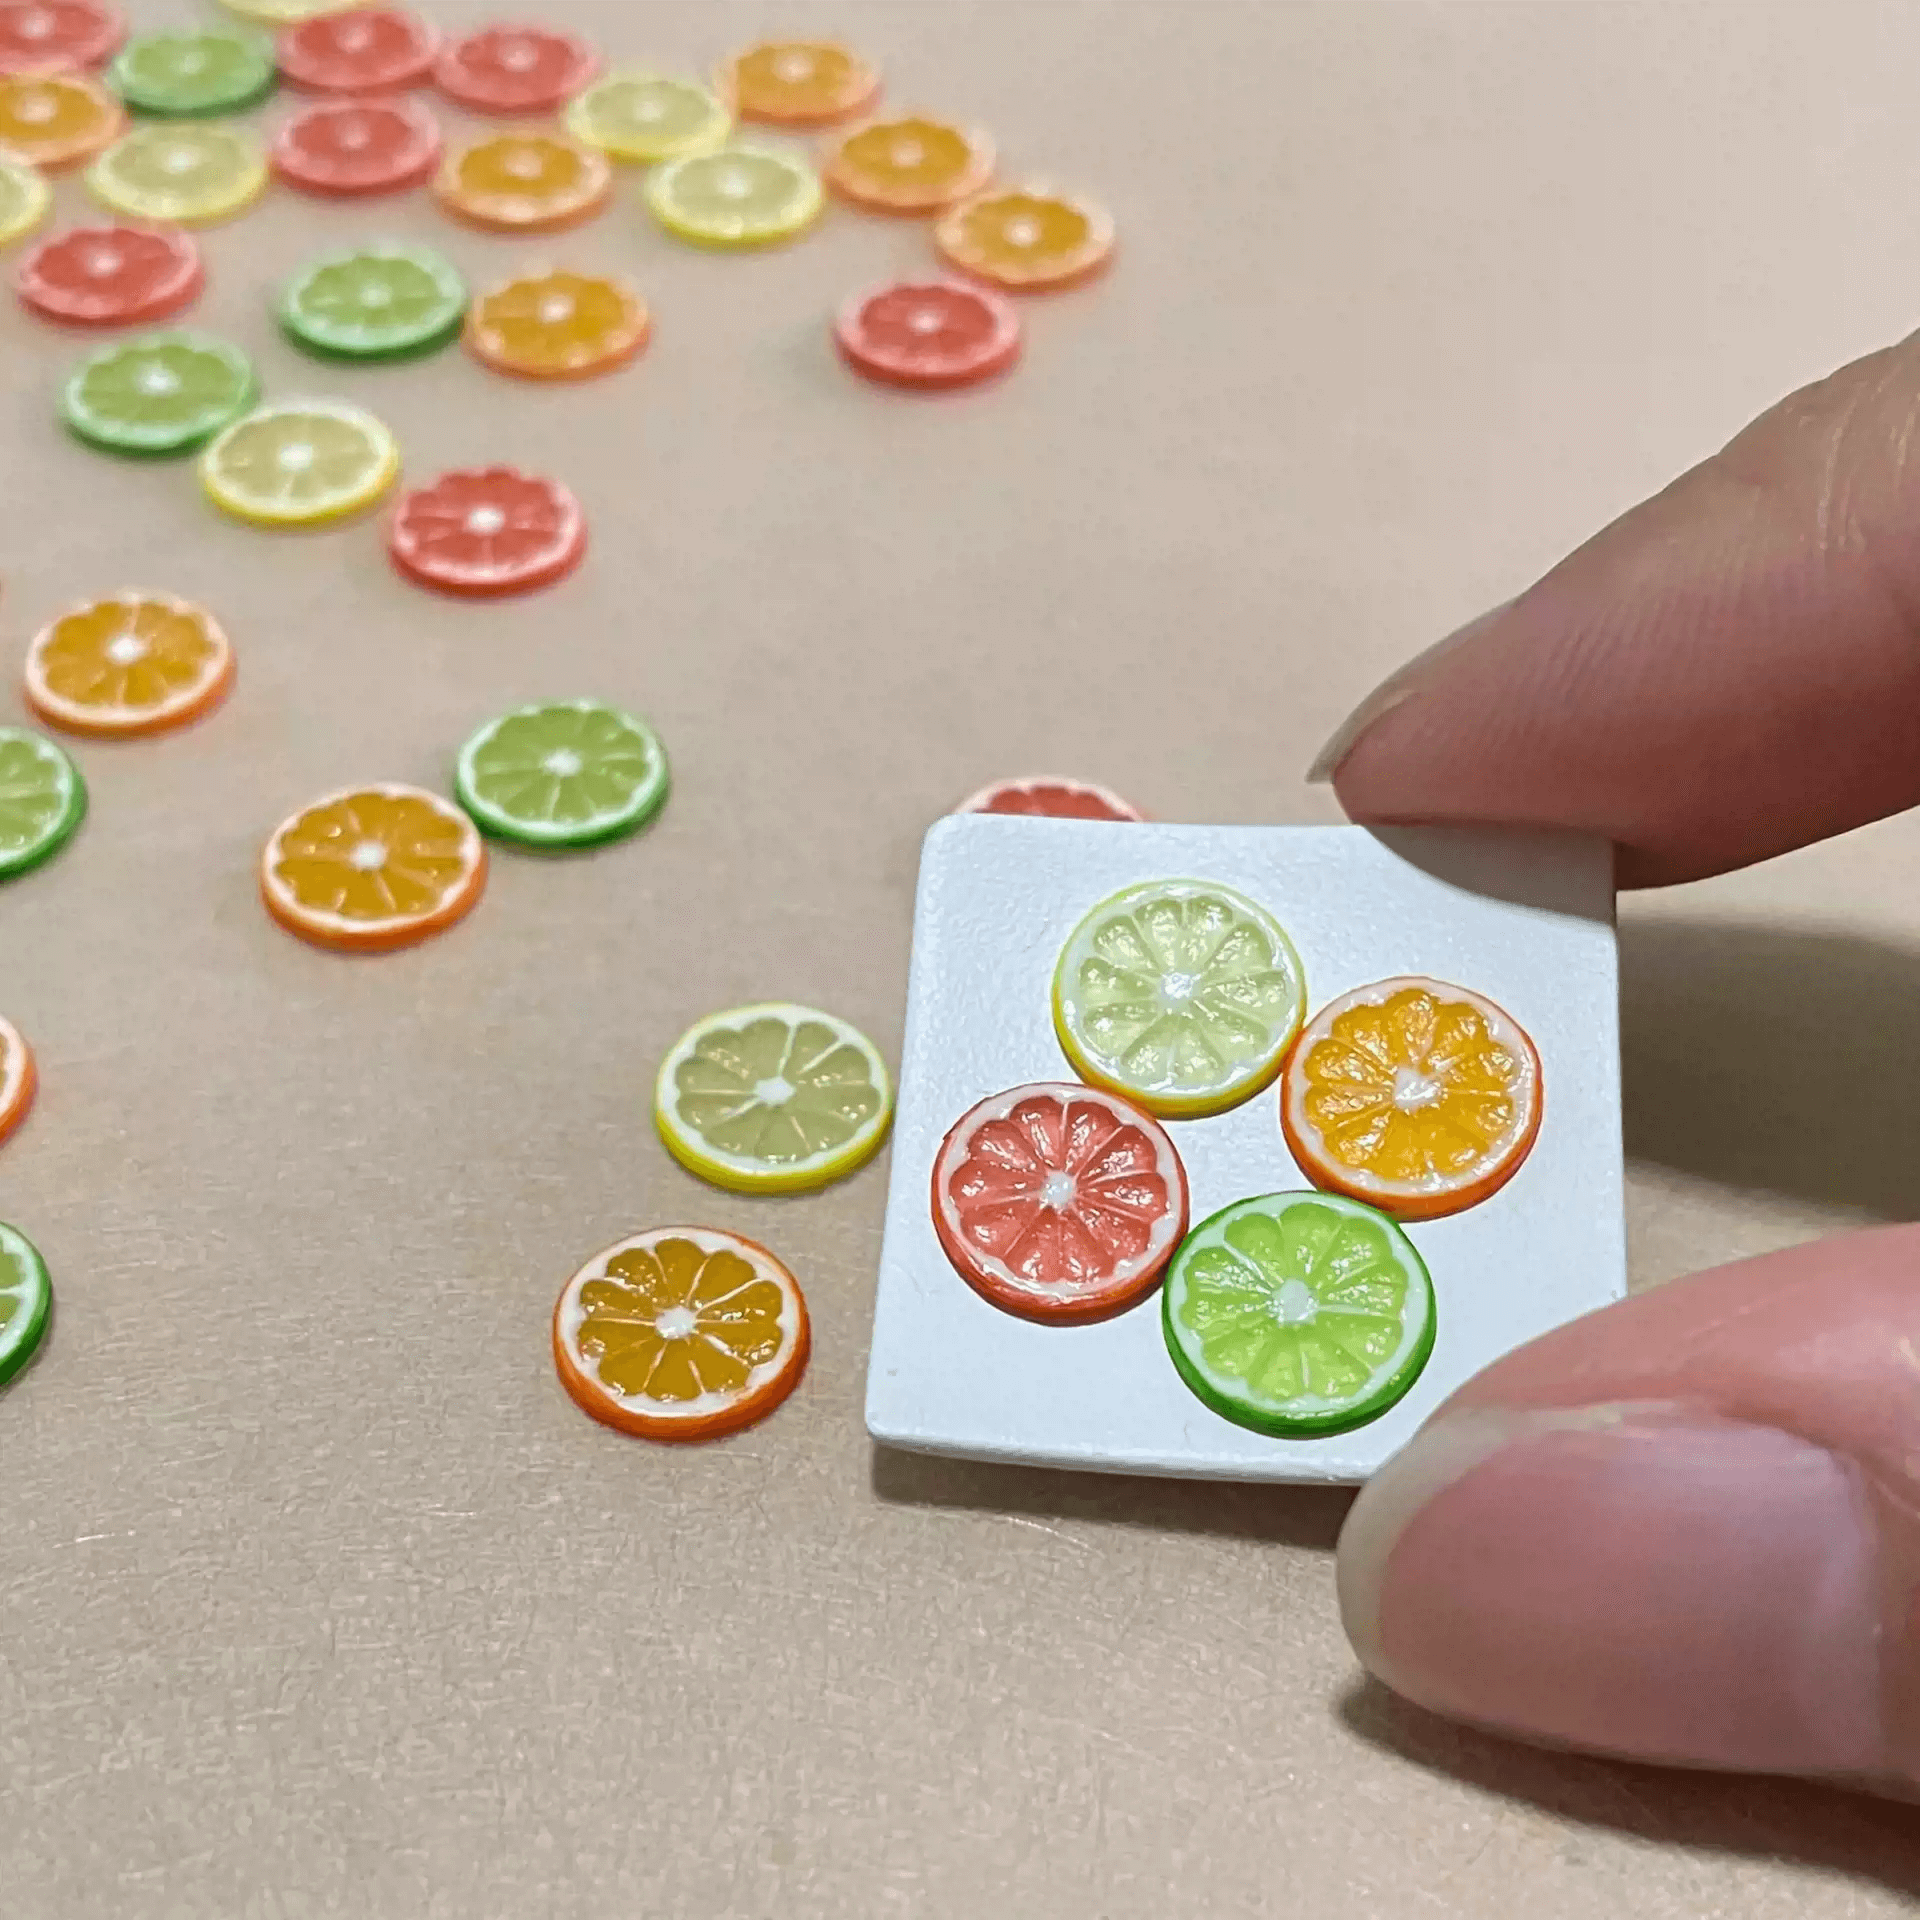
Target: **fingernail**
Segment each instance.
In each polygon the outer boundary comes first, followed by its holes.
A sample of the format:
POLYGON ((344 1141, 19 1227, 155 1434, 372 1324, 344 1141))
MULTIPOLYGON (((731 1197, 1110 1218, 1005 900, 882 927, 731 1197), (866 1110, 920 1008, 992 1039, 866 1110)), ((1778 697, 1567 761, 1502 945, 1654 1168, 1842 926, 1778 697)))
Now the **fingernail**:
POLYGON ((1614 1406, 1559 1412, 1465 1412, 1437 1420, 1367 1486, 1351 1512, 1339 1544, 1340 1597, 1348 1632, 1368 1669, 1396 1691, 1434 1711, 1535 1740, 1676 1763, 1747 1770, 1873 1776, 1888 1766, 1880 1672, 1881 1612, 1876 1530, 1866 1490, 1852 1464, 1788 1433, 1666 1407, 1614 1406))
POLYGON ((1506 611, 1510 600, 1437 642, 1411 658, 1371 692, 1340 725, 1313 759, 1306 776, 1309 783, 1322 784, 1329 782, 1364 734, 1389 712, 1405 704, 1419 692, 1436 662, 1475 635, 1506 611))

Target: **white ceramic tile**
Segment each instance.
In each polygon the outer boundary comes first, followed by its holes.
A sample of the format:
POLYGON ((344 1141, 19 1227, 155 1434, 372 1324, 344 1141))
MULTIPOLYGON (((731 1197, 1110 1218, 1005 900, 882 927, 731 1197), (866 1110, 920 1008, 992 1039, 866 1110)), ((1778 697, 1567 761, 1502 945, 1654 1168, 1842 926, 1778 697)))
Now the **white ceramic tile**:
MULTIPOLYGON (((1142 825, 956 815, 933 826, 924 845, 867 1400, 868 1430, 887 1445, 980 1458, 1103 1470, 1279 1481, 1359 1481, 1379 1466, 1450 1391, 1500 1353, 1625 1291, 1615 946, 1609 850, 1592 839, 1476 831, 1142 825), (1304 962, 1310 1011, 1342 991, 1394 974, 1420 971, 1482 991, 1510 1010, 1535 1039, 1542 1057, 1546 1115, 1532 1155, 1505 1190, 1466 1213, 1409 1228, 1434 1277, 1440 1322, 1434 1355, 1414 1390, 1382 1419, 1346 1434, 1305 1441, 1268 1438, 1227 1423, 1189 1393, 1165 1353, 1157 1294, 1116 1319, 1089 1327, 1045 1328, 999 1312, 958 1278, 939 1247, 929 1217, 929 1173, 944 1132, 978 1098, 1023 1081, 1073 1078, 1051 1028, 1049 988, 1058 948, 1084 911, 1125 885, 1179 875, 1226 882, 1267 905, 1289 930, 1304 962)), ((1194 1221, 1243 1196, 1306 1186, 1283 1141, 1271 1091, 1220 1117, 1170 1123, 1189 1175, 1194 1221)))

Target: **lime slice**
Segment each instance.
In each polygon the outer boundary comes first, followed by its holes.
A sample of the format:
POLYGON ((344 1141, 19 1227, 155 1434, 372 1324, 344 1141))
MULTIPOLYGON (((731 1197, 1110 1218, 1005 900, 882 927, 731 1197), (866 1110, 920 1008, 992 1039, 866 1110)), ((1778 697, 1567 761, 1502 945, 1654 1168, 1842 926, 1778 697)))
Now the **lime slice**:
POLYGON ((21 874, 48 859, 73 836, 88 810, 85 784, 71 760, 55 743, 28 729, 0 726, 0 881, 21 874))
POLYGON ((251 363, 238 348, 207 336, 180 332, 148 335, 100 350, 81 363, 62 390, 62 415, 71 432, 88 443, 116 452, 146 455, 178 454, 203 444, 250 405, 256 389, 251 363))
POLYGON ((45 1263, 33 1245, 13 1227, 0 1222, 0 1386, 4 1386, 26 1367, 43 1339, 51 1311, 51 1287, 45 1263))
POLYGON ((1240 1200, 1190 1231, 1169 1265, 1163 1292, 1163 1326, 1170 1354, 1184 1382, 1211 1409, 1238 1425, 1276 1436, 1304 1438, 1347 1431, 1379 1417, 1408 1393, 1434 1348, 1436 1317, 1432 1284, 1424 1263, 1397 1224, 1374 1208, 1340 1197, 1305 1191, 1240 1200))
POLYGON ((601 80, 576 97, 566 110, 565 125, 574 138, 620 159, 652 164, 689 153, 708 151, 724 142, 731 125, 731 114, 716 96, 693 82, 647 73, 616 73, 601 80))
POLYGON ((1234 889, 1211 882, 1180 879, 1145 883, 1116 894, 1092 909, 1074 930, 1058 958, 1053 989, 1054 1024, 1064 1050, 1080 1076, 1171 1118, 1220 1113, 1249 1099, 1275 1079, 1305 1011, 1302 964, 1284 929, 1265 909, 1234 889))
POLYGON ((233 423, 207 447, 200 460, 201 483, 214 503, 239 518, 263 524, 309 524, 340 517, 373 503, 390 487, 400 468, 399 448, 388 430, 373 416, 341 402, 308 401, 265 407, 233 423))
POLYGON ((0 150, 0 246, 32 232, 45 218, 51 203, 51 190, 44 176, 27 162, 0 150))
POLYGON ((602 702, 576 699, 527 706, 485 725, 461 748, 455 773, 455 796, 486 833, 540 847, 579 847, 603 843, 634 832, 657 814, 669 791, 669 771, 665 751, 652 729, 639 719, 602 702))
POLYGON ((228 126, 163 123, 139 127, 109 147, 88 169, 85 177, 88 190, 109 209, 140 219, 189 225, 220 221, 240 211, 257 198, 266 183, 268 170, 264 152, 250 133, 228 126))
POLYGON ((788 1003, 765 1003, 714 1014, 696 1023, 671 1050, 660 1068, 655 1091, 655 1121, 669 1151, 688 1169, 717 1185, 741 1192, 789 1192, 821 1187, 854 1171, 878 1150, 892 1114, 892 1090, 884 1063, 870 1041, 850 1024, 830 1014, 788 1003))
POLYGON ((196 32, 153 32, 131 38, 107 70, 107 83, 129 107, 154 115, 199 116, 240 110, 262 99, 275 85, 276 73, 271 47, 249 31, 219 29, 196 32))
POLYGON ((782 153, 744 146, 685 156, 654 169, 643 189, 647 203, 659 223, 674 235, 697 244, 723 248, 746 248, 790 239, 811 225, 822 209, 823 191, 818 177, 807 165, 782 153))
POLYGON ((444 259, 426 249, 374 247, 320 261, 296 277, 284 291, 278 312, 282 327, 296 342, 318 354, 356 359, 384 359, 424 353, 457 336, 467 310, 467 288, 456 270, 444 259))

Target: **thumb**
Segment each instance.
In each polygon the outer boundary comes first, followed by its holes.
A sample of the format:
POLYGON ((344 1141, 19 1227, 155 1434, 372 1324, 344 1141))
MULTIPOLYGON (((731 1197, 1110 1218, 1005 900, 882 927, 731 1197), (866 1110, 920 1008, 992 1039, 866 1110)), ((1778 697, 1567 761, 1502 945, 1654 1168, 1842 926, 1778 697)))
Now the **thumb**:
POLYGON ((1420 1706, 1524 1738, 1666 1763, 1845 1778, 1886 1791, 1912 1792, 1920 1770, 1920 1227, 1895 1227, 1790 1250, 1699 1274, 1572 1323, 1504 1358, 1457 1393, 1359 1496, 1339 1540, 1339 1593, 1347 1630, 1367 1668, 1420 1706))

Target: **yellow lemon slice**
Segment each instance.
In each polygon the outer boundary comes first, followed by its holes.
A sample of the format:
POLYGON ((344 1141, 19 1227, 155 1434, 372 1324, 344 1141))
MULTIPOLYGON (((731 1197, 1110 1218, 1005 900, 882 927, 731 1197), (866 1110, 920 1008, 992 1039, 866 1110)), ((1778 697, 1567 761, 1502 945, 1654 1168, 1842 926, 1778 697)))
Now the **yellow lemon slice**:
POLYGON ((732 124, 728 108, 714 95, 696 83, 650 73, 616 73, 599 81, 575 98, 566 111, 565 124, 575 139, 626 161, 654 163, 687 154, 708 151, 724 142, 732 124))
POLYGON ((670 233, 698 244, 728 249, 773 244, 797 235, 818 219, 824 195, 818 176, 800 161, 762 148, 734 147, 675 160, 656 169, 646 183, 645 196, 652 213, 670 233))
POLYGON ((391 486, 401 467, 398 445, 384 424, 360 409, 339 402, 305 401, 263 407, 226 428, 200 455, 200 475, 207 494, 221 508, 239 518, 260 524, 287 525, 318 523, 351 514, 378 500, 391 486))
POLYGON ((32 165, 0 151, 0 246, 30 234, 45 218, 51 204, 51 190, 45 179, 32 165))
POLYGON ((139 219, 190 225, 218 222, 242 210, 259 196, 268 178, 265 153, 253 135, 231 126, 173 120, 140 126, 107 149, 86 171, 86 185, 94 197, 113 210, 139 219))

